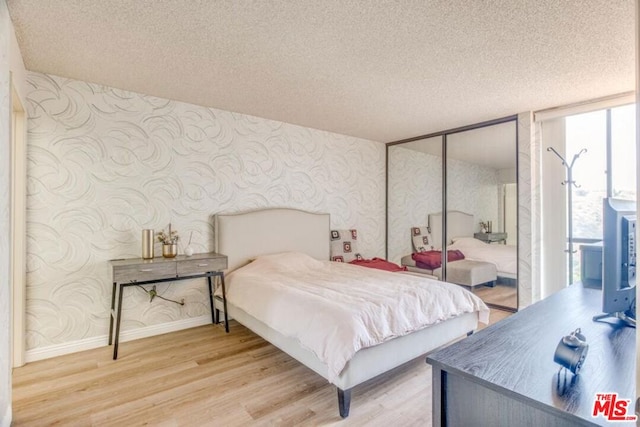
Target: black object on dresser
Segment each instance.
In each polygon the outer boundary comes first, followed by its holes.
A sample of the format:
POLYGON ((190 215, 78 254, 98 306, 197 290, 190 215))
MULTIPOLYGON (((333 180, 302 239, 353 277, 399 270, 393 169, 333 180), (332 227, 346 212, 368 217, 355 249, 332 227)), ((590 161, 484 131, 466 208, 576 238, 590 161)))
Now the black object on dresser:
POLYGON ((219 277, 222 291, 226 332, 229 333, 228 319, 226 307, 226 296, 223 270, 227 268, 227 256, 211 252, 198 254, 188 257, 183 255, 172 258, 163 258, 159 257, 151 259, 134 258, 130 259, 111 260, 113 283, 111 305, 109 336, 108 345, 114 344, 113 360, 117 359, 118 353, 120 328, 122 313, 122 305, 124 288, 131 286, 169 282, 198 278, 207 278, 209 291, 209 300, 212 313, 212 320, 214 324, 219 322, 216 309, 214 311, 212 277, 219 277))
MULTIPOLYGON (((635 330, 624 326, 617 320, 607 323, 592 322, 593 315, 600 312, 602 304, 602 293, 599 289, 586 288, 581 284, 575 284, 465 339, 427 356, 427 363, 432 364, 433 386, 433 426, 547 426, 610 425, 603 416, 592 417, 597 393, 618 393, 618 399, 635 399, 635 330), (557 342, 570 331, 579 327, 589 341, 589 355, 577 376, 553 362, 557 342)), ((628 414, 633 414, 633 403, 629 403, 628 414)), ((630 422, 616 425, 635 425, 630 422)))
POLYGON ((603 245, 601 241, 593 244, 585 244, 580 246, 580 278, 582 283, 587 287, 602 288, 603 249, 603 245))

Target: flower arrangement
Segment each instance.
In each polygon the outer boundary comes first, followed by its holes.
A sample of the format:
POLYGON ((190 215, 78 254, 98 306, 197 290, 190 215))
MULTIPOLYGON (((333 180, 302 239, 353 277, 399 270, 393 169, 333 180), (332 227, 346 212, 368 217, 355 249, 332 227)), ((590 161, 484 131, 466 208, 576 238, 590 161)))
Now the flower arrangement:
POLYGON ((491 233, 492 231, 492 221, 489 221, 483 222, 481 220, 480 225, 480 231, 483 233, 491 233))
POLYGON ((179 236, 177 231, 172 231, 172 227, 170 222, 169 224, 168 228, 168 232, 165 232, 165 230, 158 232, 157 237, 160 242, 166 245, 174 244, 178 244, 177 243, 179 239, 179 236))

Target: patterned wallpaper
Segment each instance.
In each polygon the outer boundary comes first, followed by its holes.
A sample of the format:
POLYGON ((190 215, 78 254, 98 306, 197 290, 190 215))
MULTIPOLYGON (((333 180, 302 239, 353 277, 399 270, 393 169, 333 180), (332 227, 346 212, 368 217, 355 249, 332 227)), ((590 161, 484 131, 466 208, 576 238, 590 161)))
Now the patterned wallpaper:
POLYGON ((447 169, 447 184, 448 188, 447 195, 447 210, 457 210, 473 214, 476 221, 475 228, 477 232, 480 228, 479 221, 492 221, 493 228, 497 229, 499 221, 500 191, 499 170, 468 163, 453 159, 449 159, 447 169))
MULTIPOLYGON (((171 223, 185 241, 191 235, 196 252, 213 250, 212 215, 218 212, 233 212, 264 207, 291 207, 331 214, 332 227, 359 229, 361 250, 367 256, 384 256, 385 202, 384 144, 278 122, 114 89, 94 84, 30 72, 28 102, 29 124, 27 226, 27 350, 97 336, 107 336, 111 283, 107 259, 141 256, 141 229, 148 228, 159 230, 171 223)), ((175 285, 157 285, 161 295, 187 301, 184 307, 156 300, 151 305, 143 292, 134 288, 127 292, 123 307, 123 330, 204 315, 209 311, 204 282, 196 280, 175 285)))
POLYGON ((410 234, 410 227, 427 225, 427 217, 429 213, 441 211, 442 203, 442 158, 397 146, 390 146, 388 154, 388 259, 393 262, 400 263, 401 257, 412 253, 410 234))
MULTIPOLYGON (((410 227, 427 225, 428 214, 442 211, 442 157, 404 148, 400 146, 391 146, 389 150, 388 166, 389 170, 388 196, 389 240, 388 254, 389 260, 398 263, 402 256, 410 254, 412 250, 410 235, 410 227)), ((498 170, 467 163, 450 158, 447 169, 448 193, 447 198, 448 210, 458 210, 473 214, 477 221, 492 220, 495 228, 498 223, 498 193, 499 174, 498 170)))
POLYGON ((4 0, 0 0, 0 233, 2 237, 0 241, 0 425, 10 422, 11 394, 11 358, 10 327, 11 323, 10 315, 11 311, 10 288, 11 284, 9 276, 10 266, 10 249, 9 245, 10 227, 10 218, 9 214, 10 198, 10 114, 9 48, 10 26, 9 14, 4 0))
POLYGON ((540 192, 541 188, 540 161, 540 149, 541 145, 540 134, 536 132, 536 127, 533 123, 533 117, 532 112, 518 114, 518 205, 518 307, 522 309, 535 302, 540 298, 540 254, 542 249, 540 236, 541 218, 540 192))

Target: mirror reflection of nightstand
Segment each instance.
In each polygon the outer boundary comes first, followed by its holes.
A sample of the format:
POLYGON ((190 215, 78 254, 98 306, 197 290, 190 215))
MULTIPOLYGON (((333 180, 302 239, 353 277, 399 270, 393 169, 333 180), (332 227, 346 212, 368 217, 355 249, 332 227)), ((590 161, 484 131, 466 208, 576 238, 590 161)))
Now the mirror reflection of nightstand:
POLYGON ((501 232, 499 233, 474 233, 474 238, 486 242, 486 243, 501 242, 505 244, 508 236, 506 232, 501 232))

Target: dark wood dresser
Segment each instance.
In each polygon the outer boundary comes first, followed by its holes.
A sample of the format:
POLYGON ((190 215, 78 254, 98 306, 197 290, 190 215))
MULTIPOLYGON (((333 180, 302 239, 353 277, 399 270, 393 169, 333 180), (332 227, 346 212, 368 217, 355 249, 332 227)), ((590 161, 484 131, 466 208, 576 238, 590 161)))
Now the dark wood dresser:
MULTIPOLYGON (((619 325, 617 320, 611 320, 611 324, 591 321, 593 316, 601 313, 601 291, 575 284, 461 341, 429 355, 426 362, 432 365, 433 385, 433 426, 547 426, 612 425, 602 416, 592 417, 596 393, 618 393, 618 399, 630 399, 628 415, 634 414, 635 390, 635 329, 619 325), (588 353, 582 369, 576 377, 565 369, 559 372, 560 366, 553 361, 554 353, 560 339, 580 327, 589 345, 588 353)), ((618 422, 614 425, 636 425, 632 422, 618 422)))

